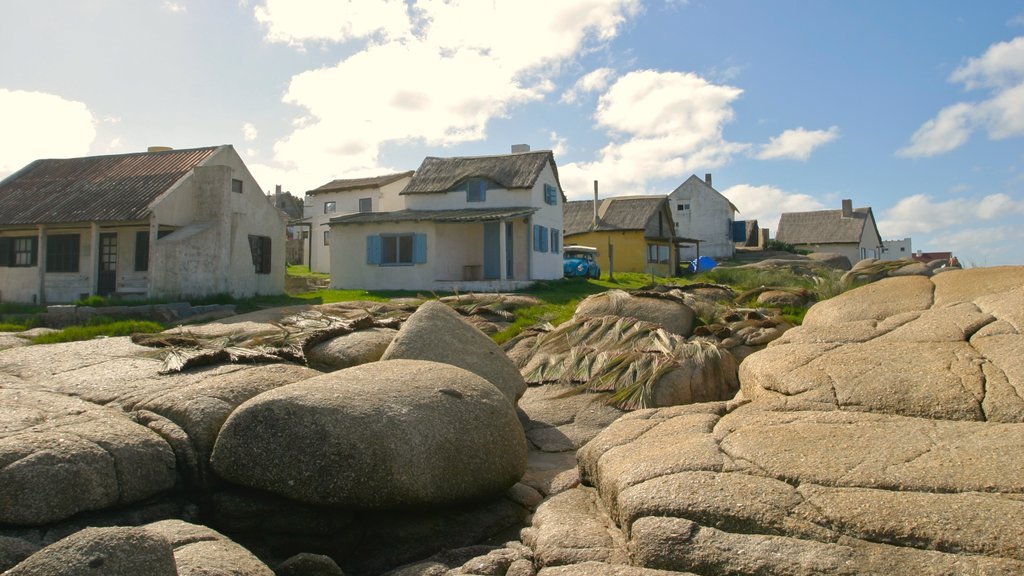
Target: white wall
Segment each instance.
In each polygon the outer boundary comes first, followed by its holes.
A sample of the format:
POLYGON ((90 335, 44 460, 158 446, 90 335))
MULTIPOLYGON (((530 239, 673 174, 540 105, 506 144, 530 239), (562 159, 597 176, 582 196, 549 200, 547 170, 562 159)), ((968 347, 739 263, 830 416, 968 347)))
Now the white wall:
POLYGON ((435 266, 438 262, 438 250, 435 224, 431 222, 408 222, 383 225, 360 224, 332 225, 332 239, 339 247, 344 246, 344 250, 332 250, 331 255, 331 287, 337 289, 396 290, 430 290, 435 282, 435 266), (382 233, 421 233, 427 236, 427 263, 420 264, 385 266, 367 263, 367 236, 382 233))
POLYGON ((885 260, 895 260, 903 258, 911 258, 913 254, 911 238, 910 237, 899 240, 883 240, 883 251, 880 259, 885 260))
MULTIPOLYGON (((669 195, 669 201, 676 228, 676 236, 702 240, 700 246, 700 255, 715 258, 731 258, 735 253, 731 224, 734 218, 733 212, 728 200, 716 191, 710 188, 699 178, 691 177, 669 195), (690 204, 689 211, 678 210, 680 204, 690 204)), ((678 253, 680 261, 692 260, 696 257, 697 247, 683 246, 678 253)))

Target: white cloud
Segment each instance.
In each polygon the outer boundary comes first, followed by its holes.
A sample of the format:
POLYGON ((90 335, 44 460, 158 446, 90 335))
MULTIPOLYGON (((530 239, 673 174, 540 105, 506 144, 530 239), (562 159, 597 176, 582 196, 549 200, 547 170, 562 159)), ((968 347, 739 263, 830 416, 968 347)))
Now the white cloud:
POLYGON ((804 161, 808 160, 812 152, 817 148, 834 140, 839 137, 839 130, 837 126, 833 126, 826 130, 807 130, 802 127, 785 131, 778 136, 771 138, 769 144, 763 145, 756 158, 764 160, 773 159, 794 159, 804 161))
POLYGON ((564 103, 573 103, 583 94, 604 90, 608 85, 615 71, 610 68, 599 68, 583 76, 568 90, 561 96, 560 101, 564 103))
POLYGON ((258 131, 256 127, 251 123, 247 122, 243 124, 242 129, 243 136, 245 141, 250 142, 255 140, 258 136, 258 131))
POLYGON ((722 134, 723 126, 732 120, 734 114, 731 104, 743 91, 731 86, 715 85, 692 73, 643 70, 629 73, 619 78, 599 100, 595 117, 599 125, 607 129, 615 139, 601 150, 598 159, 592 162, 571 163, 560 167, 560 176, 568 197, 585 198, 591 182, 596 178, 609 196, 643 193, 649 181, 667 178, 685 179, 687 173, 700 169, 711 169, 725 164, 735 154, 747 149, 749 145, 725 141, 722 134))
POLYGON ((958 198, 937 202, 930 195, 918 194, 903 198, 892 207, 884 212, 877 225, 886 237, 897 237, 906 236, 916 233, 930 233, 949 228, 963 226, 964 223, 991 220, 1008 215, 1019 214, 1024 215, 1024 199, 1016 200, 1002 192, 978 198, 958 198))
POLYGON ((766 185, 757 186, 746 184, 739 184, 726 189, 721 192, 739 209, 740 213, 737 217, 746 220, 757 220, 760 228, 770 228, 773 236, 777 230, 781 213, 810 211, 826 209, 824 205, 813 197, 806 194, 794 193, 788 193, 777 187, 766 185))
POLYGON ((412 25, 405 0, 266 0, 265 4, 256 7, 254 12, 256 19, 266 28, 268 41, 300 46, 305 42, 316 41, 341 42, 358 38, 364 38, 379 34, 386 38, 401 38, 410 34, 412 25))
POLYGON ((567 138, 561 136, 553 130, 549 135, 551 143, 551 148, 557 164, 558 157, 563 155, 568 151, 567 138))
POLYGON ((174 13, 183 13, 187 12, 187 7, 182 4, 169 0, 165 0, 162 4, 162 8, 167 11, 174 13))
POLYGON ((931 239, 931 244, 957 255, 962 265, 969 266, 988 266, 990 262, 1024 263, 1019 247, 1024 241, 1024 230, 1017 226, 995 226, 991 227, 976 227, 960 229, 950 234, 931 239))
POLYGON ((910 157, 926 157, 946 153, 963 145, 975 130, 986 130, 991 139, 1001 139, 1024 136, 1024 37, 1019 37, 1010 41, 993 44, 982 57, 970 59, 951 74, 949 81, 963 83, 967 90, 986 89, 991 91, 988 99, 978 102, 962 102, 943 108, 936 117, 925 122, 912 136, 910 145, 899 150, 898 155, 910 157))
MULTIPOLYGON (((289 135, 274 145, 273 160, 253 167, 253 171, 287 183, 295 189, 310 189, 333 177, 375 174, 390 169, 379 164, 382 143, 416 141, 443 146, 483 139, 490 119, 507 116, 514 107, 541 99, 554 90, 553 79, 562 64, 596 43, 613 38, 621 24, 640 9, 638 0, 587 0, 570 4, 531 0, 484 2, 471 1, 419 0, 408 11, 416 15, 416 27, 400 25, 395 17, 368 18, 345 33, 306 27, 332 18, 334 3, 302 5, 308 8, 296 11, 271 1, 256 12, 267 27, 269 40, 296 42, 314 39, 341 41, 357 33, 388 31, 335 65, 294 75, 283 100, 306 110, 289 135), (522 30, 531 30, 528 40, 522 36, 522 30)), ((382 11, 389 2, 368 2, 382 11)))
POLYGON ((33 160, 41 158, 72 157, 87 155, 96 135, 96 120, 85 104, 81 102, 67 100, 59 96, 40 92, 0 90, 0 133, 4 134, 0 141, 0 177, 19 169, 33 160))

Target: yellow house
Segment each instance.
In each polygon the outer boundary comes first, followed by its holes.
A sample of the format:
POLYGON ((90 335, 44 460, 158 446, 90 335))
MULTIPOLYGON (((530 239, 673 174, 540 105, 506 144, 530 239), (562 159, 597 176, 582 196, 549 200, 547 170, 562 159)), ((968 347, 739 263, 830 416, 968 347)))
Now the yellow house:
POLYGON ((675 237, 671 208, 665 195, 645 195, 613 197, 597 201, 596 210, 594 201, 579 201, 567 202, 564 206, 564 244, 593 246, 599 250, 598 261, 603 273, 636 272, 667 276, 674 276, 677 257, 678 243, 683 240, 675 237))

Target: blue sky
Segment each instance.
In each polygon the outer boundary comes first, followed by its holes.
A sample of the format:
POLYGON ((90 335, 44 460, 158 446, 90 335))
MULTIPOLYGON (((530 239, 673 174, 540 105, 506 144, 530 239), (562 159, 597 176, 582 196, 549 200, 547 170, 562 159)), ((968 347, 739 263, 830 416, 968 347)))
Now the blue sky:
POLYGON ((691 174, 713 173, 714 185, 740 208, 740 216, 774 229, 780 212, 838 208, 843 197, 873 208, 883 239, 912 238, 914 250, 953 251, 968 265, 1024 264, 1024 15, 1024 2, 901 1, 561 0, 463 0, 0 0, 0 178, 37 158, 143 151, 150 144, 183 148, 232 143, 266 191, 278 184, 298 194, 334 179, 415 169, 423 157, 506 153, 515 142, 555 151, 564 189, 570 198, 588 198, 596 178, 604 196, 670 192, 691 174))

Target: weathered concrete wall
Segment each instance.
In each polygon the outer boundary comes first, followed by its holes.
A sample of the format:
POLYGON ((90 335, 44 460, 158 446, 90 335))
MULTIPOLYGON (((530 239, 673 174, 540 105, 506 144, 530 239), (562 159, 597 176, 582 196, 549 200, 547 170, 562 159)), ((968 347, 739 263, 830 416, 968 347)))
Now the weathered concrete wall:
MULTIPOLYGON (((701 240, 700 255, 715 258, 731 258, 735 252, 735 247, 732 237, 732 224, 734 215, 728 199, 723 196, 697 177, 691 177, 672 192, 669 196, 669 201, 676 227, 676 236, 701 240), (689 204, 689 210, 679 210, 680 205, 689 204)), ((697 247, 685 246, 679 252, 679 260, 693 260, 697 255, 697 247)))

